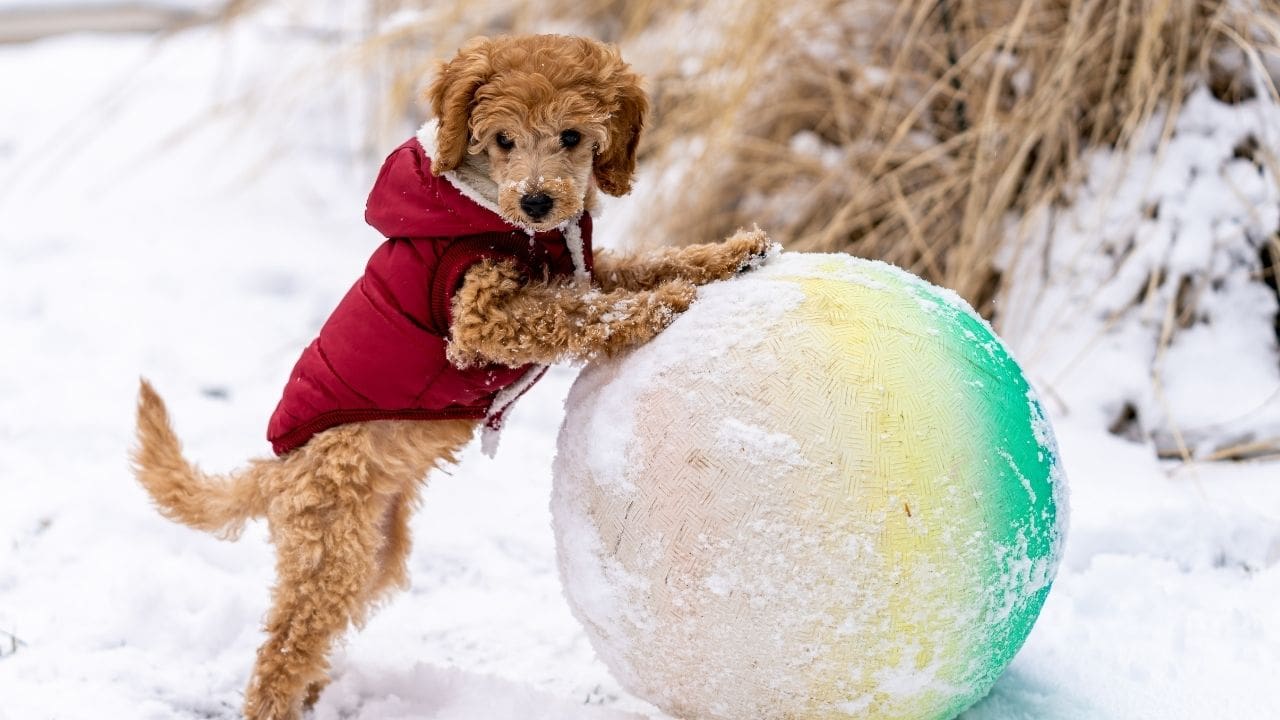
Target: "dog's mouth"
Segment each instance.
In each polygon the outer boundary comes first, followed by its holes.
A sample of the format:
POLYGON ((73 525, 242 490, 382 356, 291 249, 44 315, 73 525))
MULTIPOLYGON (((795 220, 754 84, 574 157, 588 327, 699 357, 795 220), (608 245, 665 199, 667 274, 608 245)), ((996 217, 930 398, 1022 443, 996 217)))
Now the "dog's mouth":
POLYGON ((540 232, 552 229, 579 215, 583 208, 583 194, 578 191, 576 183, 569 179, 559 178, 540 178, 535 182, 524 180, 502 184, 499 199, 499 208, 506 219, 522 227, 540 232))

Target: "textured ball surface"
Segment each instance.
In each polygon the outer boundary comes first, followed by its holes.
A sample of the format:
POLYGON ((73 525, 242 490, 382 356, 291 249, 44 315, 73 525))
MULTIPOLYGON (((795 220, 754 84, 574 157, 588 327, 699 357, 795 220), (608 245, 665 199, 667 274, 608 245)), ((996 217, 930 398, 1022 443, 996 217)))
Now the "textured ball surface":
POLYGON ((951 718, 986 694, 1026 639, 1055 574, 1065 529, 1065 486, 1052 433, 1033 390, 992 329, 959 298, 890 265, 845 256, 784 253, 739 278, 703 287, 695 304, 656 339, 626 356, 590 364, 573 387, 559 442, 552 507, 566 594, 598 653, 626 689, 684 719, 896 718, 920 720, 951 718))

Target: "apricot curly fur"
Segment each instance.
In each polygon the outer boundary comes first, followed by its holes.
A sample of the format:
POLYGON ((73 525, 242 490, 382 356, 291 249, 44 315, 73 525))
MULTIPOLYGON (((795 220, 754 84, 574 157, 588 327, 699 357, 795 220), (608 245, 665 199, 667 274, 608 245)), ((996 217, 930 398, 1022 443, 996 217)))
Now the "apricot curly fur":
POLYGON ((601 354, 612 355, 653 338, 693 301, 696 291, 694 284, 676 277, 656 284, 652 289, 603 292, 585 285, 536 283, 521 286, 519 273, 514 264, 485 261, 469 271, 455 299, 448 357, 460 367, 491 362, 516 367, 531 363, 546 364, 562 361, 584 361, 601 354))
POLYGON ((433 172, 439 174, 457 168, 469 153, 476 155, 490 145, 497 133, 527 129, 551 137, 569 126, 582 130, 594 151, 593 174, 599 189, 613 196, 625 195, 631 189, 640 138, 649 104, 637 74, 624 62, 617 47, 585 38, 552 35, 528 36, 477 37, 463 46, 454 59, 441 65, 426 95, 439 122, 437 137, 438 157, 433 158, 433 172))
POLYGON ((699 285, 729 278, 746 269, 754 259, 764 257, 772 243, 767 234, 756 227, 751 230, 741 230, 722 242, 663 248, 638 256, 623 256, 605 251, 596 253, 593 274, 598 285, 606 292, 621 289, 643 290, 652 288, 675 277, 699 285))
MULTIPOLYGON (((248 519, 265 516, 276 552, 276 579, 262 644, 245 694, 244 715, 251 720, 297 720, 328 683, 328 656, 334 642, 350 627, 359 627, 389 591, 408 585, 409 520, 429 471, 456 461, 459 450, 472 438, 479 421, 377 421, 347 424, 320 433, 285 457, 252 460, 245 468, 223 475, 205 474, 185 459, 160 395, 143 379, 140 386, 133 466, 137 477, 166 518, 233 539, 248 519)), ((484 179, 475 189, 499 207, 512 173, 542 168, 565 212, 578 213, 596 188, 619 195, 629 190, 646 102, 638 81, 612 47, 576 37, 476 39, 445 66, 429 94, 439 122, 436 173, 458 168, 461 177, 484 179), (540 141, 513 159, 486 145, 488 156, 476 150, 500 130, 540 141), (579 122, 589 151, 559 152, 551 144, 567 121, 579 122)), ((765 251, 769 242, 762 232, 739 233, 722 244, 661 251, 638 257, 598 256, 594 283, 526 283, 512 265, 485 261, 469 271, 454 300, 449 357, 458 364, 496 362, 514 366, 611 355, 655 336, 695 299, 695 285, 729 277, 765 251)))

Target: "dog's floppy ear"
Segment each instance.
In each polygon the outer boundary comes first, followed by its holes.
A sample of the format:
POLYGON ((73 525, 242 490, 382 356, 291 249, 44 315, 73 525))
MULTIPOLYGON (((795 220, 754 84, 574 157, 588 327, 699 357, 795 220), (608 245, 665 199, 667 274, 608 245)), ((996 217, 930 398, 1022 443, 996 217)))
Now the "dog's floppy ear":
POLYGON ((593 168, 596 181, 602 191, 613 196, 621 196, 630 192, 636 163, 636 152, 649 102, 640 83, 640 77, 628 69, 618 74, 618 107, 606 125, 609 136, 608 144, 603 151, 596 155, 593 168))
POLYGON ((475 93, 492 75, 490 56, 492 41, 485 37, 476 37, 462 47, 454 59, 440 65, 437 75, 427 91, 432 110, 438 121, 436 148, 426 148, 428 153, 433 153, 431 171, 436 175, 455 169, 462 161, 467 150, 470 114, 475 93))

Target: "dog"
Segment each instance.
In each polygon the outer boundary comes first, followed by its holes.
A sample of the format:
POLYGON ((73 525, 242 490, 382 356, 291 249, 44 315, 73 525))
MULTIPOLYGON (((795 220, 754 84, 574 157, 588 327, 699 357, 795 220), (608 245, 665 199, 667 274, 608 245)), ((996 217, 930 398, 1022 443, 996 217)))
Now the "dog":
POLYGON ((277 558, 271 608, 244 701, 244 715, 252 720, 294 720, 317 699, 327 680, 330 648, 349 626, 359 627, 389 591, 408 585, 409 519, 430 470, 452 463, 480 426, 495 432, 511 403, 551 364, 617 353, 654 337, 694 300, 697 285, 731 277, 768 252, 770 241, 760 230, 742 231, 721 243, 670 248, 635 257, 592 252, 590 215, 599 191, 616 196, 630 192, 648 102, 639 79, 611 45, 562 35, 476 38, 440 67, 427 95, 434 118, 387 158, 370 195, 365 218, 388 238, 297 363, 267 431, 277 457, 258 459, 222 477, 204 474, 184 458, 162 399, 144 378, 139 395, 133 470, 164 516, 231 539, 250 518, 266 517, 277 558))

